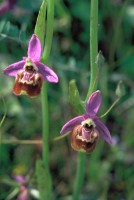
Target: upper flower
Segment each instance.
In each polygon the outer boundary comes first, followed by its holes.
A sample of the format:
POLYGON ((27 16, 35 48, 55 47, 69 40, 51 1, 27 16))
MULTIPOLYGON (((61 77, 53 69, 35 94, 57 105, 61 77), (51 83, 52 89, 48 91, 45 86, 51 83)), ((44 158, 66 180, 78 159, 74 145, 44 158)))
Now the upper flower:
POLYGON ((92 151, 94 148, 98 139, 99 136, 108 143, 111 144, 112 144, 112 139, 110 133, 108 129, 104 124, 104 123, 100 121, 100 120, 96 115, 99 110, 102 100, 101 93, 99 90, 93 93, 92 93, 88 100, 86 104, 86 113, 80 116, 78 116, 72 119, 68 122, 62 127, 61 132, 63 134, 69 131, 73 131, 72 141, 72 145, 75 150, 79 150, 86 151, 87 147, 88 149, 87 153, 88 152, 92 151))
POLYGON ((16 79, 13 90, 15 94, 19 95, 22 94, 26 94, 30 96, 37 96, 40 92, 42 84, 43 79, 49 82, 57 83, 58 81, 58 77, 54 71, 47 66, 40 62, 40 60, 42 53, 42 48, 41 43, 38 37, 34 34, 33 34, 30 40, 28 47, 27 57, 22 57, 24 58, 20 61, 12 64, 8 66, 4 69, 4 74, 5 74, 9 76, 13 76, 17 78, 16 79))

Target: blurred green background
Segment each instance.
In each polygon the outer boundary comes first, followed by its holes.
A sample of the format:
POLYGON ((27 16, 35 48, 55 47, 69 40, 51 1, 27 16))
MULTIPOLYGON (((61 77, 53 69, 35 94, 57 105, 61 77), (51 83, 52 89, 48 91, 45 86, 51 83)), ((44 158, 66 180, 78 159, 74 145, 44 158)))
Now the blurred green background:
MULTIPOLYGON (((100 140, 95 150, 91 155, 87 155, 86 174, 82 191, 81 199, 84 200, 134 200, 134 194, 134 118, 134 2, 131 0, 100 0, 99 5, 98 44, 99 50, 101 50, 105 59, 105 64, 100 68, 99 84, 98 89, 102 90, 103 100, 103 104, 100 111, 100 115, 104 113, 115 100, 117 98, 115 92, 118 82, 122 79, 125 93, 116 107, 103 120, 107 125, 113 137, 114 144, 111 146, 100 140)), ((55 199, 71 199, 74 177, 76 170, 77 152, 73 151, 70 145, 70 136, 56 142, 52 139, 57 137, 63 124, 76 115, 75 110, 69 105, 68 90, 69 81, 75 78, 82 99, 85 98, 89 86, 90 74, 90 51, 89 47, 90 25, 90 0, 55 0, 55 15, 54 34, 51 55, 49 61, 49 65, 59 76, 60 80, 58 84, 48 84, 48 88, 50 127, 50 166, 53 180, 53 184, 55 199)), ((15 139, 24 140, 40 140, 42 136, 41 104, 40 97, 33 99, 23 96, 17 97, 12 92, 14 78, 5 76, 2 72, 3 68, 12 63, 18 61, 27 54, 27 47, 29 39, 33 33, 39 9, 42 1, 23 0, 18 0, 13 9, 0 16, 0 117, 1 120, 5 112, 2 99, 3 96, 7 110, 7 114, 4 122, 0 128, 0 132, 3 142, 7 143, 15 139)), ((16 144, 0 144, 0 200, 5 200, 15 187, 13 175, 30 175, 30 180, 27 187, 37 189, 35 173, 34 172, 36 159, 41 157, 42 148, 41 144, 36 145, 16 144)), ((37 199, 31 196, 30 199, 37 199)), ((16 197, 11 198, 16 200, 16 197)))

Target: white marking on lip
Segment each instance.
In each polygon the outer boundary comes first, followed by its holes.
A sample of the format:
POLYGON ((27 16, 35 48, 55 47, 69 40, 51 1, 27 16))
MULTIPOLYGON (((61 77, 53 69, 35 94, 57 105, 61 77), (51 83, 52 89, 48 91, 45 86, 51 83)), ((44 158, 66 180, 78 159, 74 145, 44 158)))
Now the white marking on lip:
POLYGON ((83 138, 82 136, 78 135, 77 134, 76 139, 78 139, 82 141, 83 142, 89 143, 93 143, 98 136, 98 132, 96 131, 94 131, 91 136, 90 139, 83 138))

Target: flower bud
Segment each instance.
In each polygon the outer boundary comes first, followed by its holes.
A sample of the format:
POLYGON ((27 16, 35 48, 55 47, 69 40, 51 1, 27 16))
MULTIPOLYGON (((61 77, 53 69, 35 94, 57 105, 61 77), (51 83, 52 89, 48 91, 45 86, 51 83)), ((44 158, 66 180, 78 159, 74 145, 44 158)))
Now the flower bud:
POLYGON ((125 88, 123 83, 121 79, 118 84, 115 92, 118 97, 120 98, 125 95, 126 91, 125 93, 125 88))

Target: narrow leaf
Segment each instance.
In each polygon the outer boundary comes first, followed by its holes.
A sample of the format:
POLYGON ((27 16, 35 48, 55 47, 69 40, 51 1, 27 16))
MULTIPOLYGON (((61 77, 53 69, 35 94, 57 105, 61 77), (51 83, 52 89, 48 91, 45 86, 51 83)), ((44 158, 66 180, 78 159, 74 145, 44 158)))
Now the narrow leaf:
POLYGON ((45 200, 46 199, 45 192, 44 193, 45 189, 45 184, 48 184, 44 182, 46 181, 45 178, 45 172, 42 160, 37 160, 36 163, 36 171, 37 183, 40 196, 40 199, 43 200, 44 199, 45 200))
POLYGON ((69 84, 69 99, 70 103, 74 108, 77 113, 80 114, 84 113, 84 109, 83 104, 80 98, 78 90, 76 84, 75 80, 71 80, 69 84))
POLYGON ((38 159, 36 162, 36 172, 37 182, 40 198, 40 200, 44 200, 51 199, 53 198, 48 195, 50 195, 50 191, 47 191, 51 189, 50 186, 51 188, 51 183, 48 182, 49 179, 47 178, 49 175, 49 170, 45 168, 42 160, 38 159))
MULTIPOLYGON (((0 128, 0 130, 2 125, 6 117, 7 111, 6 105, 4 99, 5 98, 2 98, 3 104, 5 111, 3 112, 5 112, 0 122, 0 128)), ((2 142, 2 134, 1 130, 0 131, 0 145, 2 142)))
POLYGON ((42 46, 43 49, 44 45, 44 41, 45 29, 46 13, 46 4, 47 4, 46 0, 44 0, 42 3, 42 4, 39 11, 36 23, 34 32, 39 38, 41 42, 42 46))
POLYGON ((6 198, 6 200, 12 200, 19 192, 19 187, 15 188, 6 198))

